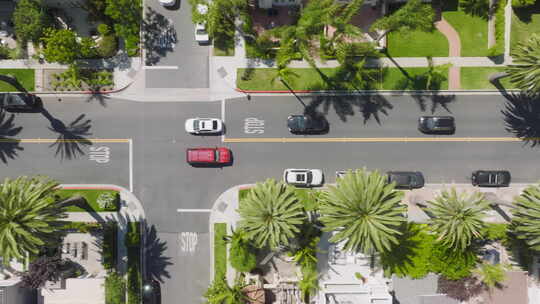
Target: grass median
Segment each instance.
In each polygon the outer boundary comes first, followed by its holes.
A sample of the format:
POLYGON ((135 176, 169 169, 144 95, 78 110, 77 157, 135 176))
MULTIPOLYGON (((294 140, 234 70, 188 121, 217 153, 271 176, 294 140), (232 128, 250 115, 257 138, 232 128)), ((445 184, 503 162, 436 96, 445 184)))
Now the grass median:
MULTIPOLYGON (((396 68, 378 69, 373 69, 372 88, 379 90, 420 90, 425 89, 426 80, 425 76, 428 70, 428 67, 418 67, 414 68, 406 68, 400 69, 396 68)), ((262 68, 258 69, 237 69, 237 87, 242 90, 259 91, 287 91, 289 90, 285 84, 278 80, 271 81, 276 75, 277 70, 273 68, 262 68)), ((311 90, 315 91, 332 90, 343 90, 343 87, 336 88, 333 84, 326 81, 317 70, 309 68, 292 68, 291 70, 299 76, 286 83, 292 90, 299 91, 311 90)), ((336 79, 337 68, 322 68, 318 70, 329 79, 336 79)), ((445 79, 439 85, 439 89, 448 89, 447 75, 448 75, 446 67, 443 72, 445 79)), ((341 85, 347 85, 342 82, 335 81, 341 85)))
POLYGON ((227 246, 224 238, 227 234, 227 223, 214 223, 214 277, 226 276, 227 266, 227 246))
POLYGON ((76 196, 82 196, 85 200, 86 204, 74 204, 67 207, 67 212, 86 212, 90 211, 97 212, 115 212, 119 210, 119 192, 115 190, 103 189, 59 189, 56 193, 59 197, 61 201, 76 196))
MULTIPOLYGON (((31 92, 35 90, 35 73, 34 69, 0 69, 0 75, 9 76, 15 78, 20 85, 27 91, 31 92)), ((17 92, 21 90, 10 84, 4 81, 0 81, 0 92, 17 92)))
MULTIPOLYGON (((484 89, 488 89, 492 90, 497 88, 491 84, 488 79, 491 74, 499 72, 503 72, 505 68, 501 67, 461 67, 461 88, 466 90, 469 89, 475 89, 479 90, 484 89)), ((509 89, 515 89, 515 86, 510 82, 509 77, 503 77, 500 81, 504 88, 509 89)))

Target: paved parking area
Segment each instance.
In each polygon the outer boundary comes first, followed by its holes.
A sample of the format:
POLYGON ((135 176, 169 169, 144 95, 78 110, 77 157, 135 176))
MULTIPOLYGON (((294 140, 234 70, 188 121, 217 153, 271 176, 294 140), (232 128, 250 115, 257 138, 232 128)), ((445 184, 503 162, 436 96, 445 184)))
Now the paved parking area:
POLYGON ((177 0, 177 6, 170 8, 166 8, 160 5, 158 0, 148 0, 145 5, 145 33, 146 65, 153 68, 146 70, 146 88, 209 88, 208 70, 210 46, 200 45, 194 40, 194 28, 191 18, 191 8, 188 0, 177 0))

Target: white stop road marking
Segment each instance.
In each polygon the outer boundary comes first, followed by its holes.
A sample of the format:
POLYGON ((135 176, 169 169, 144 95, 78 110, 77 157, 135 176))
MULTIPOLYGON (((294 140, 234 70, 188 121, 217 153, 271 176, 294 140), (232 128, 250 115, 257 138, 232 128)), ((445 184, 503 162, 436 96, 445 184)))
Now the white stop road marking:
POLYGON ((91 146, 90 149, 89 155, 89 159, 90 161, 94 161, 97 163, 103 164, 104 163, 108 163, 110 160, 110 148, 106 146, 96 146, 98 147, 91 146))
POLYGON ((265 121, 257 118, 251 117, 250 118, 246 118, 244 121, 244 132, 247 134, 263 134, 264 132, 264 127, 265 121))
POLYGON ((180 251, 183 252, 194 253, 196 249, 198 241, 198 237, 197 233, 193 232, 181 232, 179 235, 180 251))

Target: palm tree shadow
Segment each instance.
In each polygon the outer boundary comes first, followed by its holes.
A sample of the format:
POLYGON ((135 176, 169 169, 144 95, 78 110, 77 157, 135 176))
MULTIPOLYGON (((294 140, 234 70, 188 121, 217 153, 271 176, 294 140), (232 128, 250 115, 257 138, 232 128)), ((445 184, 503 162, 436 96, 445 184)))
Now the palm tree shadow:
POLYGON ((28 93, 28 92, 20 83, 16 78, 11 76, 5 75, 0 75, 0 81, 3 81, 9 84, 15 88, 18 92, 21 92, 28 93))
POLYGON ((111 98, 108 96, 110 95, 99 92, 100 88, 94 88, 93 87, 92 92, 88 98, 87 98, 86 102, 91 102, 94 100, 96 100, 101 106, 106 107, 107 105, 107 100, 111 98))
POLYGON ((523 93, 507 93, 504 95, 507 100, 505 107, 501 112, 505 123, 505 128, 508 132, 512 133, 517 137, 523 140, 525 144, 534 147, 540 144, 540 95, 531 95, 523 93))
POLYGON ((411 267, 414 267, 412 258, 416 255, 415 251, 420 244, 420 241, 414 238, 421 230, 416 226, 414 226, 410 223, 405 223, 402 227, 402 234, 399 239, 399 243, 388 253, 381 254, 381 263, 384 267, 385 272, 394 273, 407 273, 411 267))
POLYGON ((58 137, 55 143, 51 144, 50 147, 55 147, 55 156, 60 156, 61 160, 68 159, 68 160, 76 158, 85 154, 81 146, 88 146, 92 144, 92 142, 84 137, 93 134, 89 132, 91 125, 91 119, 85 119, 85 114, 79 115, 74 121, 67 125, 58 119, 54 118, 48 111, 43 108, 41 113, 51 122, 51 127, 47 127, 52 131, 58 133, 58 137))
POLYGON ((155 280, 163 283, 163 278, 170 278, 170 275, 166 268, 173 264, 170 260, 171 258, 163 255, 167 248, 167 245, 165 241, 161 241, 157 236, 157 232, 155 226, 148 227, 146 223, 143 224, 147 226, 143 230, 145 234, 144 237, 145 266, 146 272, 146 279, 155 280))
POLYGON ((18 155, 18 151, 24 150, 24 148, 20 146, 20 141, 17 139, 10 138, 18 135, 24 127, 15 127, 14 123, 13 123, 15 116, 14 114, 8 114, 4 111, 0 109, 0 160, 6 165, 9 159, 15 159, 18 155))

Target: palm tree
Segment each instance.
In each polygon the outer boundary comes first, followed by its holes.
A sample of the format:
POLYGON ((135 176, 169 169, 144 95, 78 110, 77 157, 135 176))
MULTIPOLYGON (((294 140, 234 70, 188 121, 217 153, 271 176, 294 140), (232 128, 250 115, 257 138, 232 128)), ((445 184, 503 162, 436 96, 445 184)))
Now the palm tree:
POLYGON ((450 191, 443 190, 440 195, 436 197, 434 201, 429 201, 427 211, 434 216, 430 219, 430 224, 433 230, 438 236, 438 241, 453 251, 462 252, 467 249, 475 238, 481 238, 485 224, 483 220, 485 213, 489 207, 489 203, 479 191, 470 193, 464 192, 459 193, 452 187, 450 191))
POLYGON ((371 253, 375 250, 381 252, 389 251, 393 245, 398 243, 397 237, 401 234, 399 228, 406 220, 405 214, 406 206, 400 203, 404 193, 394 190, 394 184, 388 184, 385 176, 376 171, 371 172, 364 169, 354 171, 350 171, 343 177, 337 180, 337 185, 329 187, 322 197, 320 205, 321 221, 325 226, 324 231, 336 231, 329 241, 334 243, 344 241, 344 250, 350 250, 371 253))
POLYGON ((204 296, 208 301, 209 304, 234 304, 245 303, 249 300, 243 290, 245 286, 240 276, 237 277, 233 286, 229 286, 225 278, 226 277, 221 276, 214 279, 211 285, 206 292, 204 296))
POLYGON ((298 282, 299 288, 302 294, 302 298, 304 301, 304 303, 310 303, 309 299, 311 295, 315 293, 319 288, 318 280, 319 276, 316 270, 308 268, 304 271, 302 271, 302 279, 298 282))
POLYGON ((532 185, 527 187, 520 196, 516 198, 515 204, 516 206, 512 210, 513 217, 512 220, 512 226, 515 235, 519 238, 524 240, 531 249, 536 250, 540 250, 540 185, 532 185))
POLYGON ((503 282, 506 278, 506 270, 509 266, 502 264, 495 264, 495 265, 485 262, 478 267, 474 272, 485 285, 490 289, 494 288, 503 282))
POLYGON ((532 34, 529 39, 518 43, 513 55, 514 63, 506 68, 506 71, 509 75, 510 81, 523 91, 529 94, 534 95, 540 93, 540 61, 537 59, 540 58, 540 37, 536 34, 532 34))
POLYGON ((0 186, 0 245, 2 249, 0 255, 5 263, 9 263, 12 259, 23 260, 28 253, 37 254, 42 246, 48 245, 57 241, 58 222, 60 218, 64 217, 64 202, 59 202, 54 194, 59 183, 44 177, 22 177, 14 179, 6 178, 0 186))
POLYGON ((362 34, 362 30, 358 27, 350 23, 353 16, 358 12, 364 1, 365 0, 353 0, 348 4, 344 7, 338 4, 337 4, 337 9, 333 8, 329 10, 329 13, 326 17, 325 23, 329 26, 333 27, 335 30, 329 42, 333 47, 338 42, 343 42, 349 39, 360 36, 362 34))
POLYGON ((289 245, 289 240, 293 238, 300 232, 299 227, 304 221, 306 217, 302 204, 296 199, 294 187, 287 185, 282 182, 277 182, 273 179, 268 179, 263 183, 257 183, 255 187, 251 188, 248 194, 240 203, 239 209, 237 210, 241 217, 239 224, 239 228, 245 231, 248 238, 253 241, 255 246, 261 248, 267 246, 274 249, 282 245, 289 245))

